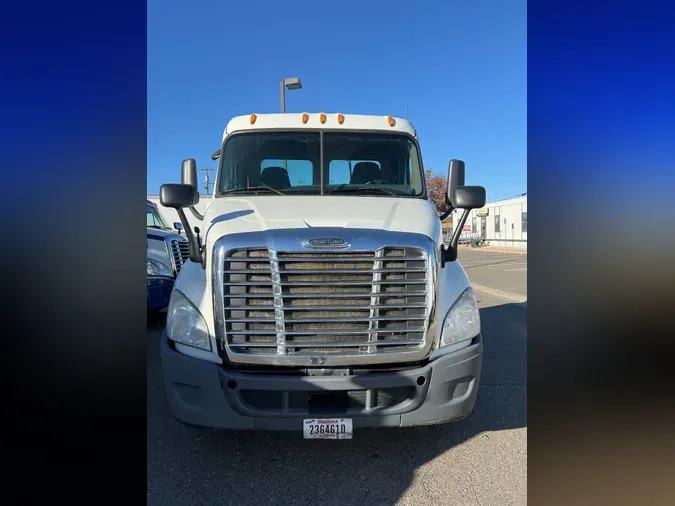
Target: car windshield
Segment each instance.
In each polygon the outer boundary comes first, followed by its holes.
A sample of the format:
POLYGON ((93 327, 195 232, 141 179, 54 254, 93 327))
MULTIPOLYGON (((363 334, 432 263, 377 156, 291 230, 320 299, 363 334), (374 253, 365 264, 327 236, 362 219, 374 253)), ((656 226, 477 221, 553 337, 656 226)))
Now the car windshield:
POLYGON ((168 228, 163 222, 158 214, 154 208, 150 205, 146 205, 146 217, 147 227, 152 228, 167 230, 168 228))
POLYGON ((306 132, 257 132, 237 134, 227 139, 222 150, 218 186, 218 195, 235 195, 243 193, 271 195, 304 195, 332 194, 381 196, 386 197, 421 197, 424 193, 424 178, 417 145, 409 136, 400 134, 359 132, 306 132))

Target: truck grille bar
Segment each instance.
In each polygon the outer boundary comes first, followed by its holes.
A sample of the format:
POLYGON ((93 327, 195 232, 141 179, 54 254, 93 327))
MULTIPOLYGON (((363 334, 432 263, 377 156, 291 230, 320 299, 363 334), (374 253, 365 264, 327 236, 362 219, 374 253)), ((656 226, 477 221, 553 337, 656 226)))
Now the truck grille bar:
POLYGON ((263 246, 231 250, 221 256, 222 266, 222 304, 224 331, 224 345, 231 360, 246 363, 302 364, 310 361, 317 365, 349 357, 371 357, 373 363, 382 361, 384 354, 390 358, 384 361, 405 360, 405 354, 417 354, 427 346, 427 330, 432 282, 427 252, 423 248, 403 247, 385 247, 374 251, 338 252, 331 251, 285 252, 263 246))
POLYGON ((177 239, 171 239, 169 242, 175 269, 177 274, 181 269, 184 264, 189 258, 189 243, 185 240, 178 241, 177 239))

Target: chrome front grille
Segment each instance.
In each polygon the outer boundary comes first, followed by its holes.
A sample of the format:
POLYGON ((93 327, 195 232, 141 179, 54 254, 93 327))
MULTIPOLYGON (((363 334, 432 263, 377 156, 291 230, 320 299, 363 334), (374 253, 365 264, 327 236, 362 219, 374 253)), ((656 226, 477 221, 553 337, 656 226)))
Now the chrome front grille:
POLYGON ((385 361, 382 356, 386 354, 390 361, 405 361, 400 355, 416 353, 425 348, 431 288, 428 257, 424 249, 408 247, 385 247, 374 251, 338 252, 283 252, 268 248, 248 248, 228 251, 223 257, 222 283, 223 315, 226 348, 230 357, 240 362, 264 362, 318 365, 341 358, 361 357, 360 363, 385 361))
POLYGON ((176 239, 171 239, 170 244, 171 251, 173 258, 176 271, 176 275, 179 272, 183 265, 189 258, 189 244, 187 240, 183 241, 179 241, 176 239))

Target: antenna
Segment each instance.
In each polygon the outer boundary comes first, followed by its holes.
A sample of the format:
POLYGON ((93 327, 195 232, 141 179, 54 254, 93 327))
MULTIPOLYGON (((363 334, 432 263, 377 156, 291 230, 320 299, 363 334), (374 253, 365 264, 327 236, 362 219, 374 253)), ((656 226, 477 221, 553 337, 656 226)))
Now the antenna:
POLYGON ((214 169, 208 168, 203 168, 199 170, 206 173, 205 174, 205 179, 204 184, 206 191, 207 194, 209 194, 210 182, 208 173, 214 169))

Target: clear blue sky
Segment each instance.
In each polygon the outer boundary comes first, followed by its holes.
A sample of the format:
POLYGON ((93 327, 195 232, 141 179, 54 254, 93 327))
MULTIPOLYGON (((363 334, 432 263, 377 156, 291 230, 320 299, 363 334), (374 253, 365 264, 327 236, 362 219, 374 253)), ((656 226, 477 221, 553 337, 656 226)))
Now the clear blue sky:
POLYGON ((217 166, 208 156, 219 147, 224 127, 233 115, 279 111, 279 82, 283 77, 300 76, 304 88, 286 93, 287 112, 339 112, 404 116, 408 104, 409 118, 418 130, 425 166, 444 173, 451 158, 463 159, 467 165, 467 183, 486 186, 489 201, 527 192, 527 8, 525 0, 450 0, 443 2, 361 1, 318 2, 306 0, 290 2, 252 1, 246 2, 150 0, 148 4, 148 176, 148 193, 157 193, 162 183, 179 181, 181 159, 195 157, 200 168, 217 166))

